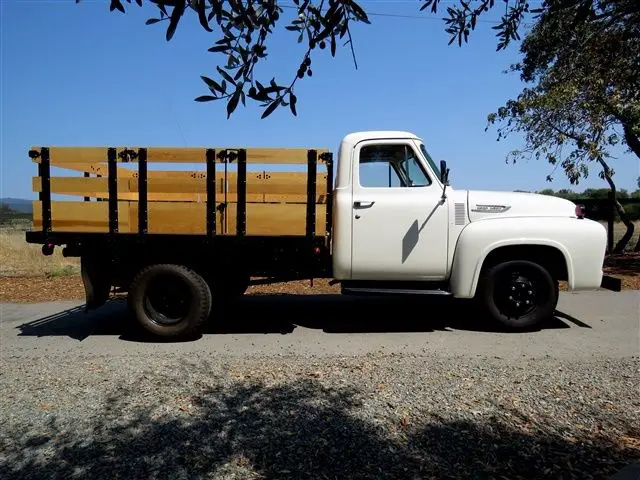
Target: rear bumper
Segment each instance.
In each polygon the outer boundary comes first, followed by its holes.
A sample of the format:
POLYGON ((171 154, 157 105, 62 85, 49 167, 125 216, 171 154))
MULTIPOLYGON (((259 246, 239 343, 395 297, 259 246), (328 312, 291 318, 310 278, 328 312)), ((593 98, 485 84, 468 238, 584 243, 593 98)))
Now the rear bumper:
POLYGON ((621 279, 617 278, 607 275, 603 275, 601 282, 601 288, 613 291, 620 292, 622 288, 622 283, 621 279))

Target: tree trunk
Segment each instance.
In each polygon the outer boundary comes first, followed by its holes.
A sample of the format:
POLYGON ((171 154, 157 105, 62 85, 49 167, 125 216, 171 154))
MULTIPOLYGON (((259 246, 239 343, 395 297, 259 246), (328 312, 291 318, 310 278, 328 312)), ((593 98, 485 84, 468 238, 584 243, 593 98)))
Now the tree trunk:
POLYGON ((597 158, 603 169, 604 176, 611 189, 613 202, 619 217, 626 227, 626 231, 622 238, 617 243, 614 247, 612 253, 622 253, 634 234, 634 224, 630 221, 624 208, 617 199, 615 183, 613 181, 608 164, 601 158, 597 158))
POLYGON ((628 123, 623 123, 623 125, 625 140, 630 149, 640 158, 640 138, 636 135, 631 127, 628 123))
MULTIPOLYGON (((640 158, 640 138, 634 134, 633 130, 628 124, 623 122, 623 125, 625 140, 630 149, 640 158)), ((634 252, 640 252, 640 236, 636 243, 634 248, 634 252)))
POLYGON ((626 231, 622 238, 618 242, 615 246, 612 253, 622 253, 630 240, 633 236, 635 228, 634 224, 630 221, 623 206, 619 202, 616 197, 615 190, 614 191, 613 199, 616 210, 622 221, 626 227, 626 231))

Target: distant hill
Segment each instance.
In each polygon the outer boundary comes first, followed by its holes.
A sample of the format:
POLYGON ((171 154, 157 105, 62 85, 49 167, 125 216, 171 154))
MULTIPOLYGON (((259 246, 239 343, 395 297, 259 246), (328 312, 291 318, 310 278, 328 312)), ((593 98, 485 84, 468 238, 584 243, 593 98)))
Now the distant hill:
POLYGON ((6 205, 10 209, 16 212, 23 213, 32 214, 32 200, 12 198, 0 198, 0 205, 6 205))

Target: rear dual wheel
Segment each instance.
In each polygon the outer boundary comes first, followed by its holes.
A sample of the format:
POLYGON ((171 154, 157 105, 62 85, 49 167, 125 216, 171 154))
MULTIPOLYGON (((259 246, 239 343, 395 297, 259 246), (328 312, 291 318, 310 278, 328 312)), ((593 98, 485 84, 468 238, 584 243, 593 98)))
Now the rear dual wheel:
POLYGON ((493 319, 508 328, 518 330, 526 330, 534 328, 553 317, 558 300, 559 294, 558 283, 545 268, 534 262, 523 260, 513 260, 496 264, 485 271, 479 285, 478 299, 493 319))
POLYGON ((129 306, 141 327, 153 335, 168 338, 177 338, 196 334, 208 318, 212 307, 212 295, 209 286, 199 274, 186 266, 174 264, 155 264, 142 269, 133 280, 128 296, 129 306))

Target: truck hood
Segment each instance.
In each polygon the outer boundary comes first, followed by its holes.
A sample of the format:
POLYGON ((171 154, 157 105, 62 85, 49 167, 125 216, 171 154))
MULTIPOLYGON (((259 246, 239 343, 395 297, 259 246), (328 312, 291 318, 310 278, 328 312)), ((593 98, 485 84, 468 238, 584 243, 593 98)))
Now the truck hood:
POLYGON ((489 191, 477 191, 471 190, 467 192, 468 198, 468 212, 470 221, 474 221, 487 218, 506 217, 576 217, 576 205, 571 201, 557 197, 532 193, 489 191))

